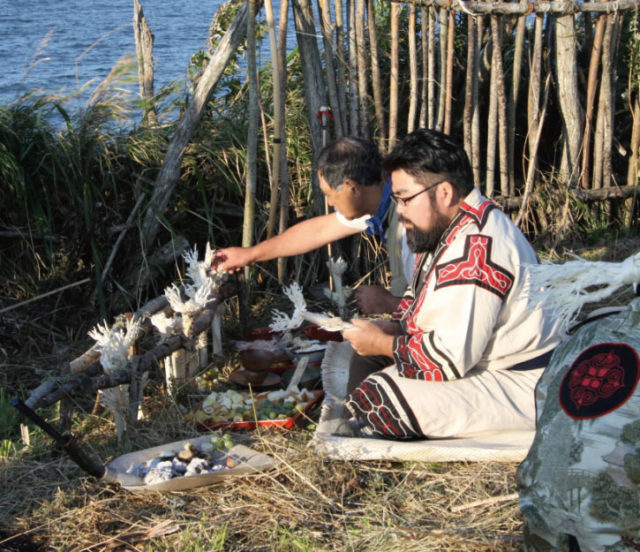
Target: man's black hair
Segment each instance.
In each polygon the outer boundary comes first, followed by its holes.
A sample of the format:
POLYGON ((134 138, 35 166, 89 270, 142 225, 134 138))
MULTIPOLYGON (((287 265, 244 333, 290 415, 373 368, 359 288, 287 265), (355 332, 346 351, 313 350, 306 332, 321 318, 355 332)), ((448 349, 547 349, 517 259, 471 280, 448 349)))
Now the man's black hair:
POLYGON ((415 178, 419 183, 424 173, 436 173, 447 179, 461 197, 465 197, 473 188, 474 184, 472 169, 466 152, 451 137, 438 131, 421 128, 414 131, 404 137, 384 160, 383 167, 387 173, 401 169, 415 178))
POLYGON ((343 137, 324 147, 317 160, 317 171, 331 188, 338 189, 348 179, 353 180, 359 184, 364 186, 379 185, 382 181, 382 157, 374 143, 370 141, 355 137, 343 137))

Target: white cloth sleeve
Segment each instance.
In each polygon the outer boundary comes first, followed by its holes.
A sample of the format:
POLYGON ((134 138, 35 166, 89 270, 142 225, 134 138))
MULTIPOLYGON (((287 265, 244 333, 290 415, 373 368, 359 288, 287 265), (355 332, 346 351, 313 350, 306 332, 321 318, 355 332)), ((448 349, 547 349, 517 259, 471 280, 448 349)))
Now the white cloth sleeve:
POLYGON ((336 215, 339 222, 348 227, 363 231, 367 229, 367 220, 371 218, 371 215, 368 214, 358 218, 349 220, 343 215, 338 211, 336 211, 336 215))

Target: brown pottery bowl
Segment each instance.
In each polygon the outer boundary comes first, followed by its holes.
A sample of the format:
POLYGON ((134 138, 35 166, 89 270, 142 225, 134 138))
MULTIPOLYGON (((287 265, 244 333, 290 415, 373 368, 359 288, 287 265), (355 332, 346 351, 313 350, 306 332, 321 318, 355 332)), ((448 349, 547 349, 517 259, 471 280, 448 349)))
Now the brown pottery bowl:
POLYGON ((275 355, 270 352, 258 350, 247 349, 239 353, 239 359, 242 365, 247 371, 260 372, 265 372, 274 361, 275 355))

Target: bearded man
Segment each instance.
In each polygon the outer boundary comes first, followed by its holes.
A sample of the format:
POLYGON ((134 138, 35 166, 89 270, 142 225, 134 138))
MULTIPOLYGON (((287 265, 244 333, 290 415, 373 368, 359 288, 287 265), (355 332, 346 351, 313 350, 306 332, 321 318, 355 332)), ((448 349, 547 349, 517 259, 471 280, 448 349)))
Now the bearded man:
POLYGON ((357 328, 343 333, 356 352, 350 366, 346 411, 354 416, 363 433, 393 438, 433 438, 466 437, 489 431, 535 429, 534 388, 561 336, 560 327, 546 311, 531 308, 523 293, 525 264, 538 262, 535 251, 513 222, 474 186, 471 167, 465 151, 449 137, 436 131, 419 129, 406 136, 385 159, 383 167, 391 175, 393 196, 400 219, 406 230, 408 243, 418 255, 409 294, 404 297, 394 315, 394 321, 351 320, 357 328))

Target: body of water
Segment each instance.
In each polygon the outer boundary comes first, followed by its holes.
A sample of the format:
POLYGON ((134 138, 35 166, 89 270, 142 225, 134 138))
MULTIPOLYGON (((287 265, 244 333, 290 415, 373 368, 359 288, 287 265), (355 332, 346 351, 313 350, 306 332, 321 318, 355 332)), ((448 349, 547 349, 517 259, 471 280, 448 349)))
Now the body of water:
MULTIPOLYGON (((29 89, 39 89, 47 93, 71 93, 91 79, 103 80, 118 60, 124 55, 135 52, 135 41, 133 31, 133 0, 0 0, 0 27, 3 31, 0 41, 0 58, 3 70, 0 74, 0 104, 7 104, 29 89)), ((140 0, 148 24, 154 36, 155 91, 174 80, 184 81, 189 60, 196 51, 205 49, 209 26, 214 15, 222 0, 203 1, 199 0, 140 0)), ((290 37, 295 33, 290 20, 288 33, 290 37)), ((279 9, 274 1, 275 18, 279 9)))

